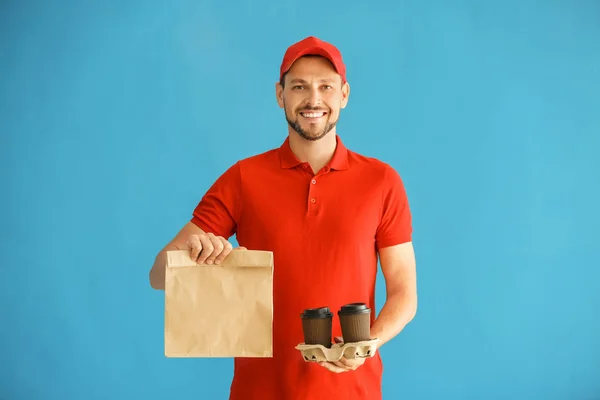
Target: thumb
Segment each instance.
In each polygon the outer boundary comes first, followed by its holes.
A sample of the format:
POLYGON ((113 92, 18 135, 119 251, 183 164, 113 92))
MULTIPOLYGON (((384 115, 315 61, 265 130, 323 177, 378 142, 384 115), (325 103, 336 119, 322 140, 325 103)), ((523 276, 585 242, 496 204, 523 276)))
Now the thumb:
POLYGON ((247 250, 247 248, 242 246, 240 246, 234 249, 235 250, 247 250))

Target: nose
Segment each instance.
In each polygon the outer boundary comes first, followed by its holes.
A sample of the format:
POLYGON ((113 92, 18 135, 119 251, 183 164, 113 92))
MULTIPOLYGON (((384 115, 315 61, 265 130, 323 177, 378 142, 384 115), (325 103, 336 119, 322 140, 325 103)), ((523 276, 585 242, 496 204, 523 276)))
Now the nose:
POLYGON ((309 92, 308 93, 307 101, 308 105, 312 106, 316 106, 320 105, 322 100, 321 98, 321 94, 319 90, 315 88, 311 88, 309 92))

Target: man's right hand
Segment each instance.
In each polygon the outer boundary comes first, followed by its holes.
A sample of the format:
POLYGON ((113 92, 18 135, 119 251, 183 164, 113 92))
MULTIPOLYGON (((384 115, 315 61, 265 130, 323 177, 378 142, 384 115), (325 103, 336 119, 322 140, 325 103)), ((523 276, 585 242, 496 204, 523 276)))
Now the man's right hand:
MULTIPOLYGON (((198 263, 215 264, 219 264, 229 255, 233 248, 229 241, 220 236, 217 236, 212 233, 207 233, 205 234, 194 234, 190 236, 186 243, 187 246, 190 250, 190 255, 191 259, 198 263)), ((239 247, 234 250, 246 250, 246 247, 239 247)))

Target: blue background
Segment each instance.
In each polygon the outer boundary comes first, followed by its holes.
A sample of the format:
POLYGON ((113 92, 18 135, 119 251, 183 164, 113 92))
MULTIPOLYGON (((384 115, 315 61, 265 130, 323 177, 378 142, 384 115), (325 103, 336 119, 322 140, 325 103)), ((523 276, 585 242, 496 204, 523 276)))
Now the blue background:
MULTIPOLYGON (((274 85, 286 46, 311 34, 335 43, 345 55, 352 91, 348 108, 343 112, 338 132, 352 150, 388 161, 403 176, 413 208, 420 302, 417 317, 403 333, 381 351, 385 362, 384 389, 385 399, 600 399, 600 259, 598 242, 600 187, 600 2, 596 1, 438 1, 399 1, 376 5, 354 1, 309 3, 262 1, 229 3, 186 1, 126 1, 82 2, 2 1, 0 8, 0 106, 2 209, 0 265, 0 399, 226 399, 232 372, 230 359, 166 359, 163 354, 163 293, 150 289, 147 275, 157 251, 184 225, 202 194, 225 169, 239 159, 279 146, 287 133, 283 113, 276 105, 274 85)), ((385 301, 383 284, 377 291, 379 307, 385 301)))

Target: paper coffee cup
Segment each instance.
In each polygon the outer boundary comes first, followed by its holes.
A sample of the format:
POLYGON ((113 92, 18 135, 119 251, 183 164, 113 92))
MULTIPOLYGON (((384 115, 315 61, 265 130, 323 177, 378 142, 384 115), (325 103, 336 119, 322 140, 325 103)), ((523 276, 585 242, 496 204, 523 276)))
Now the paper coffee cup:
POLYGON ((305 344, 313 345, 318 344, 325 346, 327 348, 331 348, 332 328, 332 319, 333 315, 330 311, 328 307, 321 307, 319 308, 305 309, 301 315, 305 344))
POLYGON ((344 343, 353 343, 370 340, 370 316, 371 310, 363 303, 353 303, 342 306, 338 313, 340 320, 341 327, 344 343))

